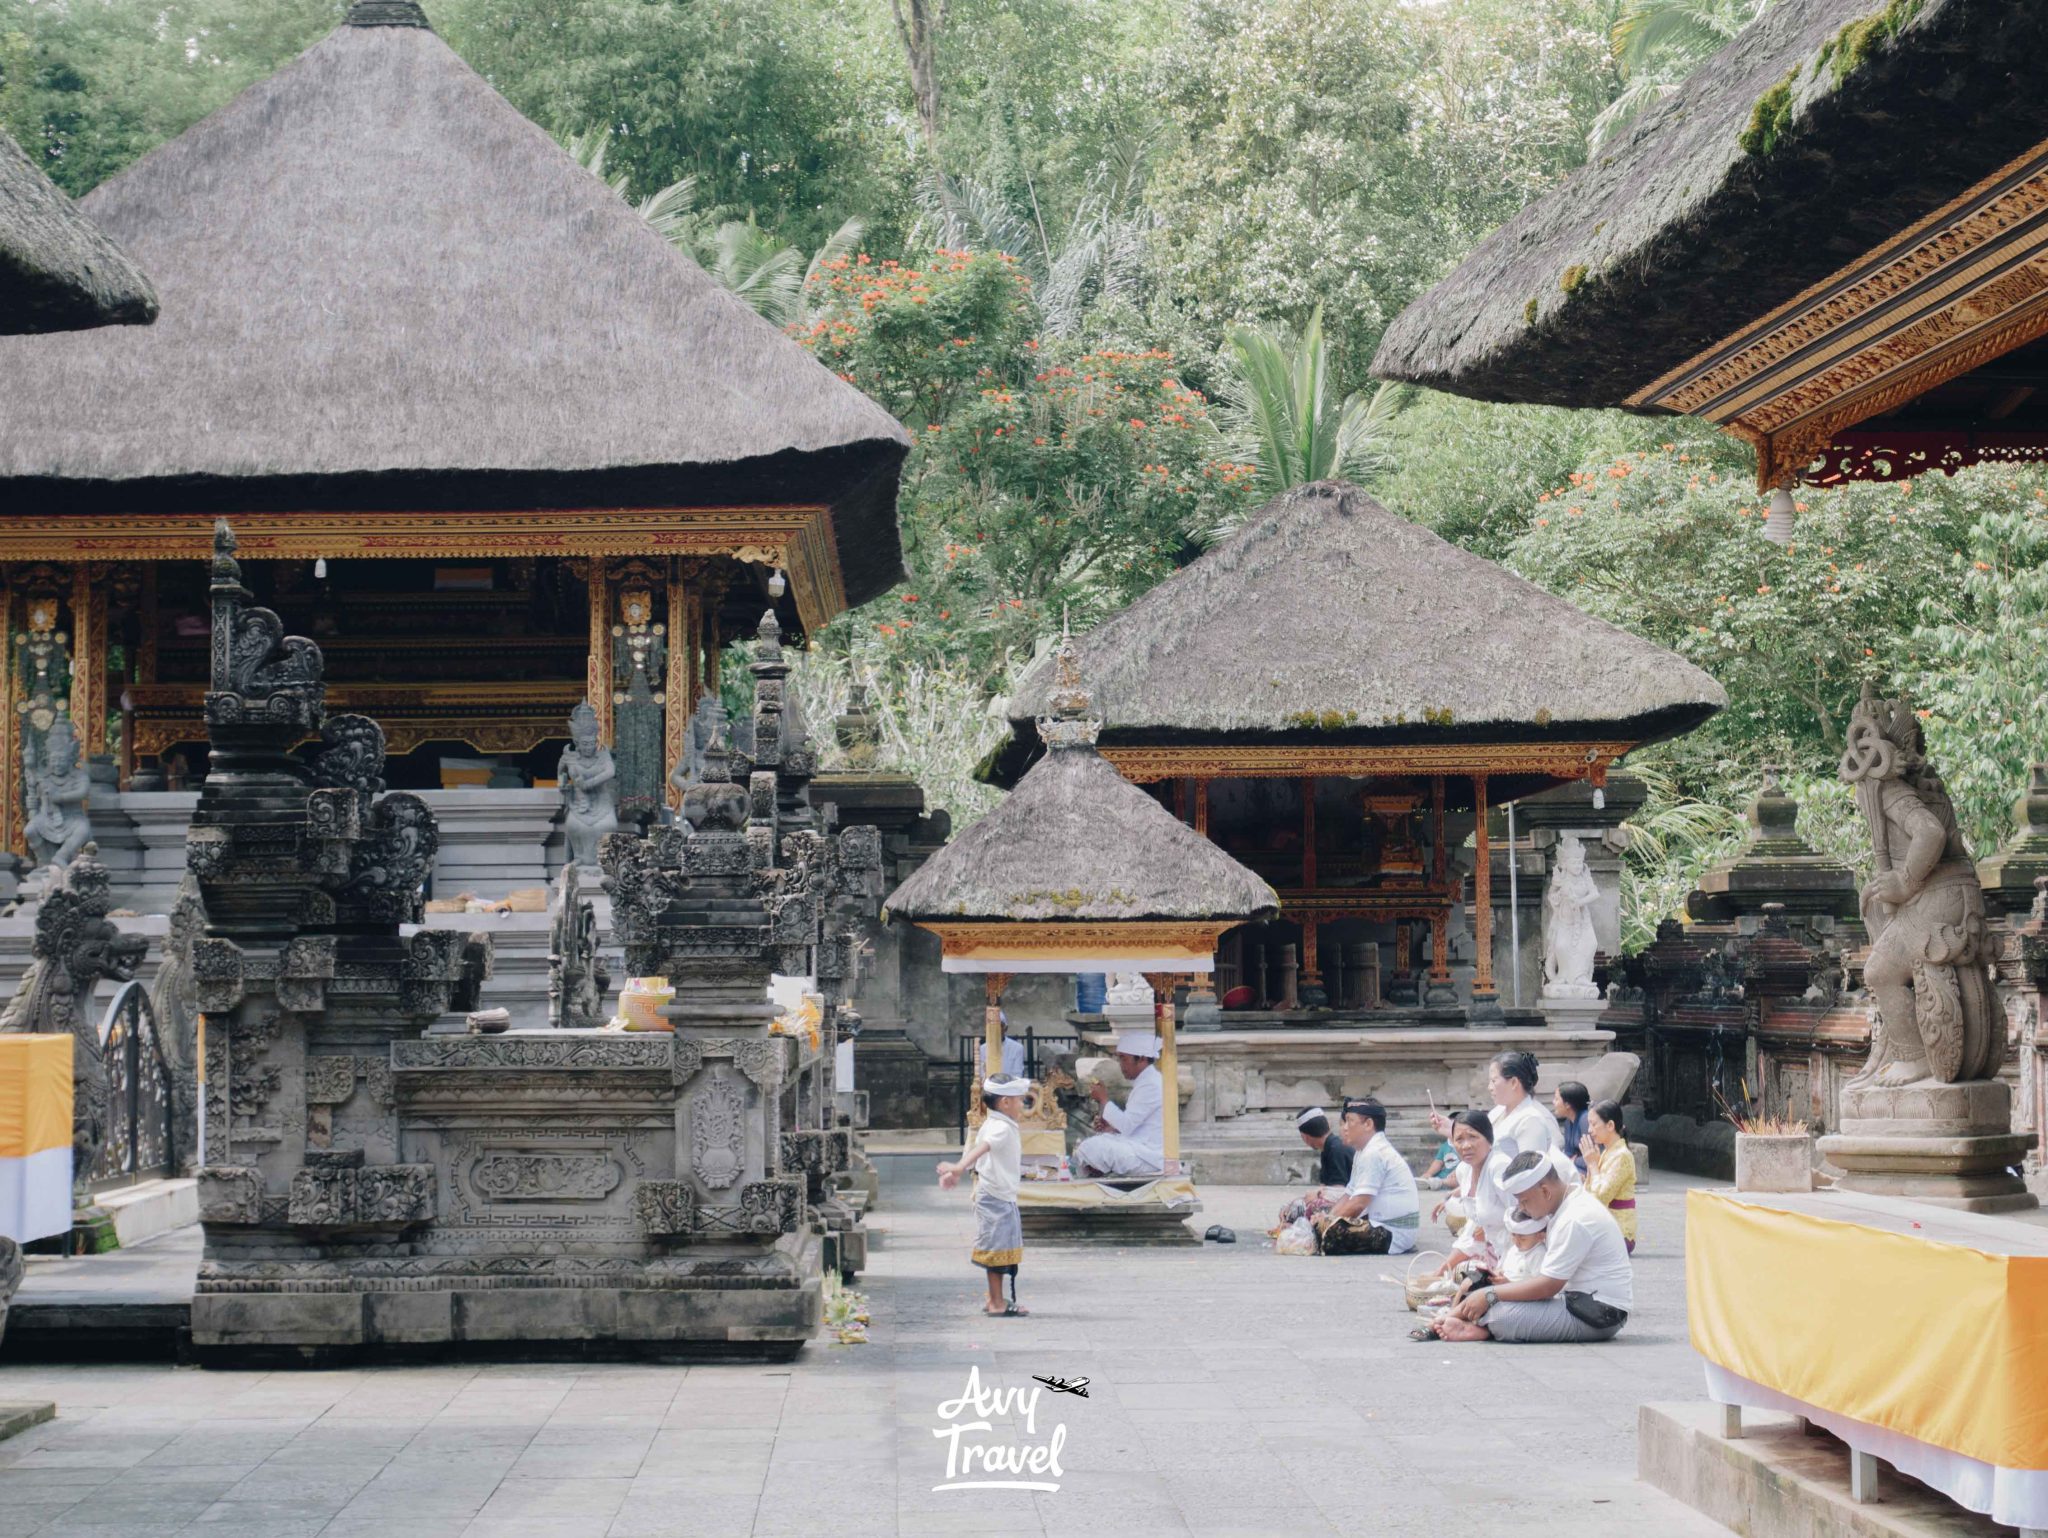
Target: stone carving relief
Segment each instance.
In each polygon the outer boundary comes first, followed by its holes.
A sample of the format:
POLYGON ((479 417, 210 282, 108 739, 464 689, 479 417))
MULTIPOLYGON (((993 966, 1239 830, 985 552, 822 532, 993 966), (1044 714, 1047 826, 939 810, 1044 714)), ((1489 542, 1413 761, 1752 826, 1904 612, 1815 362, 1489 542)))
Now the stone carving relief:
POLYGON ((604 1199, 624 1181, 625 1171, 617 1161, 601 1151, 507 1150, 488 1151, 472 1165, 469 1177, 472 1187, 485 1201, 595 1201, 604 1199))
POLYGON ((703 1087, 690 1098, 691 1170, 706 1187, 716 1190, 728 1188, 736 1182, 745 1168, 744 1138, 747 1106, 745 1093, 719 1068, 713 1068, 703 1087))

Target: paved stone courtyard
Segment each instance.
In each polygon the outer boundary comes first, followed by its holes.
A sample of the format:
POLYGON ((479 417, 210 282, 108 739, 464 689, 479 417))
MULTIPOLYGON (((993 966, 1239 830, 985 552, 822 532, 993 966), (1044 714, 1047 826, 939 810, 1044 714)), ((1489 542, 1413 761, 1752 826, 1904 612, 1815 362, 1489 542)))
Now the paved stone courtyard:
POLYGON ((1260 1247, 1278 1189, 1207 1188, 1203 1220, 1236 1226, 1240 1244, 1169 1250, 1027 1252, 1023 1294, 1033 1319, 988 1321, 970 1313, 981 1286, 964 1259, 971 1226, 965 1194, 892 1184, 876 1219, 889 1233, 862 1285, 873 1303, 873 1340, 863 1347, 811 1346, 795 1364, 772 1366, 443 1366, 323 1372, 215 1372, 157 1366, 0 1369, 0 1400, 56 1399, 59 1418, 0 1445, 0 1537, 129 1538, 183 1532, 233 1538, 654 1538, 658 1535, 1047 1533, 1432 1535, 1450 1531, 1713 1538, 1725 1531, 1633 1479, 1638 1402, 1701 1397, 1698 1370, 1684 1339, 1681 1178, 1659 1173, 1644 1194, 1636 1318, 1615 1344, 1585 1348, 1415 1345, 1386 1261, 1283 1259, 1260 1247), (931 1489, 947 1479, 939 1406, 961 1396, 972 1368, 988 1389, 1030 1388, 1034 1374, 1089 1379, 1088 1397, 1042 1394, 1033 1435, 1012 1412, 960 1440, 1040 1447, 1064 1424, 1057 1492, 931 1489))

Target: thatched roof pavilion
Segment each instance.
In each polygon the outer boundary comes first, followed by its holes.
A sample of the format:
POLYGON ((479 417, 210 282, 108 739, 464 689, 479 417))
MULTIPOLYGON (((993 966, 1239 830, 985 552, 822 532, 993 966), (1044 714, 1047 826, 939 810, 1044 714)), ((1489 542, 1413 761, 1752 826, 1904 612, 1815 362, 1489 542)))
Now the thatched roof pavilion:
POLYGON ((146 325, 157 317, 157 301, 151 285, 125 253, 45 176, 11 137, 0 131, 0 335, 34 334, 116 325, 146 325))
MULTIPOLYGON (((894 498, 907 439, 893 419, 716 283, 471 70, 429 27, 413 0, 359 0, 345 24, 292 63, 90 194, 81 205, 150 270, 164 298, 164 321, 147 331, 76 336, 41 348, 0 342, 0 498, 44 514, 369 510, 677 509, 676 524, 728 521, 736 507, 812 505, 830 509, 822 544, 790 575, 813 623, 884 590, 901 576, 894 498)), ((264 530, 240 520, 254 549, 264 530)))
MULTIPOLYGON (((1103 926, 1127 926, 1139 949, 1124 948, 1124 969, 1173 960, 1184 970, 1191 957, 1142 949, 1147 944, 1170 945, 1190 927, 1215 930, 1273 912, 1278 900, 1271 886, 1172 815, 1105 761, 1095 746, 1101 724, 1091 696, 1080 686, 1075 646, 1067 641, 1048 660, 1055 677, 1045 692, 1044 717, 1035 726, 1046 752, 999 805, 939 851, 886 900, 884 913, 945 933, 959 928, 1004 933, 1004 955, 1014 948, 1047 950, 1079 930, 1093 931, 1090 941, 1109 937, 1103 926)), ((1206 946, 1193 959, 1206 960, 1206 946)))
MULTIPOLYGON (((1725 704, 1725 693, 1711 677, 1669 651, 1625 632, 1388 510, 1354 485, 1328 481, 1293 488, 1257 511, 1230 538, 1079 640, 1080 656, 1106 721, 1101 743, 1110 760, 1149 779, 1143 750, 1374 750, 1422 746, 1483 753, 1487 744, 1567 744, 1551 782, 1583 773, 1582 746, 1605 743, 1609 753, 1690 730, 1725 704)), ((1044 709, 1054 670, 1048 658, 1025 674, 1009 704, 1014 736, 1000 766, 1011 777, 1031 747, 1030 721, 1044 709)))
POLYGON ((1994 0, 1779 0, 1674 92, 1556 189, 1513 218, 1387 329, 1373 372, 1485 400, 1693 413, 1722 424, 1759 446, 1765 485, 1779 484, 1828 451, 1817 479, 2017 456, 2048 434, 2048 351, 2027 345, 2048 332, 2038 262, 2048 235, 2048 10, 1994 0), (1881 439, 1900 467, 1865 462, 1881 439))
POLYGON ((1000 1002, 1010 975, 1019 972, 1142 972, 1151 979, 1162 1046, 1158 1067, 1165 1083, 1164 1152, 1169 1162, 1180 1155, 1173 991, 1181 977, 1212 972, 1218 939, 1227 929, 1273 915, 1280 901, 1271 886, 1126 780, 1100 756, 1095 745, 1102 725, 1069 638, 1050 657, 1054 675, 1037 728, 1046 753, 999 805, 929 859, 884 902, 884 917, 912 922, 939 936, 944 971, 984 974, 986 981, 985 1062, 1001 1062, 1000 1002))
MULTIPOLYGON (((80 206, 149 271, 163 298, 157 325, 0 344, 0 604, 56 600, 74 654, 72 714, 98 734, 119 699, 121 763, 188 757, 202 740, 203 672, 179 623, 204 601, 179 585, 208 550, 213 518, 232 514, 255 586, 288 623, 327 636, 338 704, 379 718, 391 747, 430 786, 459 748, 494 759, 521 783, 545 776, 572 709, 587 701, 608 744, 631 751, 634 807, 674 790, 693 706, 715 687, 719 648, 774 601, 791 630, 811 628, 901 580, 896 498, 908 438, 891 416, 726 290, 494 90, 433 32, 415 0, 356 0, 342 25, 287 66, 92 192, 80 206)), ((18 837, 22 811, 0 768, 0 843, 18 837)), ((0 699, 0 766, 14 759, 14 702, 0 699)))
MULTIPOLYGON (((1477 844, 1473 916, 1480 949, 1473 998, 1482 1012, 1491 1007, 1488 806, 1578 778, 1602 787, 1609 768, 1635 746, 1690 730, 1725 704, 1724 690, 1701 670, 1391 513, 1354 485, 1327 481, 1294 488, 1271 501, 1226 541, 1081 639, 1077 650, 1105 715, 1100 754, 1129 780, 1167 785, 1197 832, 1231 838, 1232 814, 1211 825, 1211 789, 1240 801, 1234 836, 1281 890, 1287 922, 1300 924, 1303 998, 1318 993, 1317 926, 1326 920, 1428 925, 1433 959, 1425 1004, 1451 1005, 1447 928, 1463 887, 1450 866, 1451 813, 1470 811, 1477 844), (1272 837, 1291 818, 1285 847, 1272 837), (1275 796, 1292 796, 1286 818, 1275 796)), ((1027 672, 1011 701, 1012 740, 996 764, 997 778, 1014 778, 1032 754, 1029 725, 1057 688, 1051 663, 1027 672)))

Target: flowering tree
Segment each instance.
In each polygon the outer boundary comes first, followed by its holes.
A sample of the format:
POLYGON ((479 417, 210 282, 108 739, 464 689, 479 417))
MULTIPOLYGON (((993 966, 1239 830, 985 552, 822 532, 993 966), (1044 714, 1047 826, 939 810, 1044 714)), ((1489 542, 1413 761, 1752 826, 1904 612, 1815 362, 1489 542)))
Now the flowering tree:
POLYGON ((1083 626, 1129 601, 1161 579, 1189 548, 1188 537, 1253 495, 1249 468, 1222 458, 1205 398, 1182 383, 1166 351, 1095 348, 1036 335, 1029 283, 1009 256, 940 252, 917 266, 855 257, 821 272, 816 317, 795 332, 824 362, 898 413, 915 441, 900 511, 911 583, 850 625, 892 646, 908 666, 960 666, 992 691, 1068 611, 1083 626))

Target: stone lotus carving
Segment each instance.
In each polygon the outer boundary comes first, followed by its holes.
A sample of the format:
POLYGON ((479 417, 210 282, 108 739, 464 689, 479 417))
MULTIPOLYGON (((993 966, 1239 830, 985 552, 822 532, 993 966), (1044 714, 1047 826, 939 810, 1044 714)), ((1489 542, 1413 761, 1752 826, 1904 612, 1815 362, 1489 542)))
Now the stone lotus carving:
POLYGON ((1982 890, 1943 781, 1927 759, 1919 718, 1905 702, 1879 699, 1867 688, 1851 719, 1839 775, 1853 787, 1872 840, 1875 876, 1862 888, 1860 903, 1872 941, 1863 973, 1881 1012, 1870 1058, 1854 1082, 1886 1090, 1929 1080, 1949 1084, 1993 1078, 2005 1049, 2003 1024, 1986 967, 1990 958, 1982 890))
POLYGON ((1547 920, 1543 941, 1544 997, 1564 999, 1597 999, 1600 991, 1592 980, 1597 948, 1592 911, 1598 896, 1598 888, 1587 865, 1583 846, 1575 834, 1562 836, 1545 898, 1547 920))
POLYGON ((112 1128, 108 1081, 92 996, 102 979, 119 985, 132 980, 147 951, 146 937, 123 934, 107 916, 111 906, 108 874, 88 843, 39 905, 29 967, 0 1017, 0 1033, 70 1034, 73 1042, 73 1165, 75 1191, 81 1201, 112 1128))
POLYGON ((705 1084, 690 1098, 689 1111, 691 1130, 691 1170, 701 1183, 713 1190, 728 1188, 737 1181, 745 1166, 744 1140, 747 1108, 745 1093, 720 1069, 713 1069, 705 1084))

